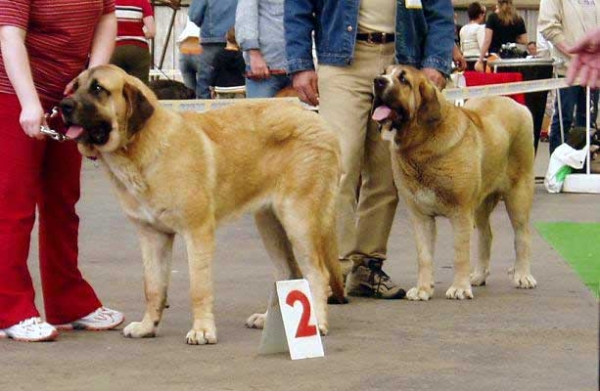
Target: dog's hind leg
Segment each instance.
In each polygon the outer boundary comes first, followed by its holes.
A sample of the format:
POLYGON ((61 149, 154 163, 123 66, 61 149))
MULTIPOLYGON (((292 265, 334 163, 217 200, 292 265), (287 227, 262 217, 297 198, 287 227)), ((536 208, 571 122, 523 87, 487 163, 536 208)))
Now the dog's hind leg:
POLYGON ((202 225, 192 228, 182 234, 186 243, 189 267, 191 300, 193 319, 193 326, 186 336, 186 343, 194 345, 213 344, 217 343, 217 333, 213 311, 213 300, 214 302, 212 275, 212 263, 215 245, 214 239, 216 224, 208 218, 203 219, 202 225))
POLYGON ((172 252, 174 235, 160 232, 153 229, 147 226, 139 224, 138 229, 140 238, 144 270, 144 286, 146 302, 146 309, 145 314, 141 322, 133 322, 124 328, 123 334, 128 337, 138 338, 145 337, 154 337, 167 301, 167 294, 171 271, 172 252))
POLYGON ((433 268, 433 261, 436 233, 436 223, 434 217, 421 214, 417 212, 412 212, 411 217, 413 225, 417 249, 418 273, 418 277, 417 286, 410 289, 406 295, 407 299, 413 301, 425 301, 430 299, 433 295, 434 291, 433 268))
POLYGON ((490 273, 489 269, 490 265, 491 249, 493 236, 490 224, 490 215, 501 198, 498 194, 492 194, 486 198, 475 212, 475 222, 478 233, 478 262, 470 277, 471 285, 476 286, 481 286, 486 284, 486 280, 490 273))
MULTIPOLYGON (((274 264, 276 269, 276 280, 282 280, 302 278, 302 274, 293 252, 292 246, 282 225, 271 207, 266 207, 255 213, 255 220, 260 234, 266 250, 274 264)), ((256 313, 250 316, 246 321, 246 327, 253 328, 263 329, 267 313, 256 313)))
MULTIPOLYGON (((308 280, 314 301, 314 307, 319 329, 322 335, 328 334, 327 305, 327 299, 330 288, 330 272, 327 265, 338 260, 337 247, 337 239, 335 233, 335 221, 328 221, 322 216, 334 213, 334 208, 329 209, 323 198, 315 194, 309 195, 303 194, 296 197, 286 199, 277 209, 277 213, 296 253, 303 256, 298 258, 303 274, 308 280), (314 202, 319 203, 322 209, 312 203, 314 202), (307 213, 307 211, 315 211, 316 213, 307 213)), ((339 264, 337 269, 332 269, 335 274, 335 285, 331 286, 334 296, 343 298, 343 286, 339 264)))
POLYGON ((515 234, 514 245, 516 254, 516 258, 514 266, 508 273, 512 276, 513 284, 518 288, 530 289, 536 287, 537 283, 530 271, 531 243, 529 221, 530 212, 533 199, 533 179, 528 176, 523 176, 523 178, 510 189, 504 197, 506 208, 515 234))

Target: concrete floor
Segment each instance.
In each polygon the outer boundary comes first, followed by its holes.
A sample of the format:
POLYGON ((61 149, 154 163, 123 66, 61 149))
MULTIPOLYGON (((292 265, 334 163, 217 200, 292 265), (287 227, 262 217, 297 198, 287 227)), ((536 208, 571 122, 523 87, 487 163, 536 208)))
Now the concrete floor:
MULTIPOLYGON (((350 305, 331 307, 330 316, 331 334, 324 339, 325 358, 293 361, 286 355, 258 356, 261 332, 243 327, 247 315, 264 309, 272 284, 272 268, 249 215, 219 230, 214 276, 219 344, 212 346, 187 346, 183 340, 190 326, 187 268, 182 243, 178 240, 169 300, 170 304, 156 338, 139 340, 123 338, 120 332, 65 332, 53 343, 26 344, 7 340, 0 341, 0 390, 420 390, 597 390, 598 384, 598 302, 562 258, 533 230, 532 270, 540 286, 532 291, 514 289, 505 273, 513 261, 512 232, 502 205, 494 213, 492 222, 495 235, 491 274, 486 287, 475 288, 475 300, 461 302, 444 300, 444 294, 452 279, 451 230, 446 220, 439 223, 435 268, 436 288, 434 299, 423 303, 353 299, 350 305)), ((84 171, 83 195, 79 207, 82 222, 80 242, 81 268, 105 304, 126 313, 127 321, 138 320, 143 313, 142 271, 138 243, 133 228, 121 213, 103 171, 86 162, 84 171)), ((549 194, 537 184, 532 221, 600 221, 599 195, 549 194)), ((409 289, 416 281, 415 247, 404 206, 399 206, 390 242, 386 271, 400 284, 409 289)), ((541 144, 537 175, 545 173, 547 144, 541 144)), ((33 248, 30 266, 37 284, 37 249, 33 248)))

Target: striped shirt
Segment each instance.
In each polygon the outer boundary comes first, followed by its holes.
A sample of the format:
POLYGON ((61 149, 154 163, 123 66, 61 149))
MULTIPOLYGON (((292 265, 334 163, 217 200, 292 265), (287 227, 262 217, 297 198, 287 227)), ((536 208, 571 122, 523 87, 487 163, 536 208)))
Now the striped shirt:
MULTIPOLYGON (((103 15, 114 11, 114 0, 0 0, 0 26, 14 26, 27 31, 25 42, 34 83, 41 98, 55 101, 61 98, 65 86, 83 70, 87 64, 96 25, 103 15)), ((15 93, 4 66, 4 53, 0 53, 0 93, 15 93)))
POLYGON ((148 44, 143 29, 143 19, 149 16, 153 16, 153 8, 148 0, 116 0, 116 14, 118 22, 117 42, 117 46, 126 45, 135 45, 147 48, 148 44))

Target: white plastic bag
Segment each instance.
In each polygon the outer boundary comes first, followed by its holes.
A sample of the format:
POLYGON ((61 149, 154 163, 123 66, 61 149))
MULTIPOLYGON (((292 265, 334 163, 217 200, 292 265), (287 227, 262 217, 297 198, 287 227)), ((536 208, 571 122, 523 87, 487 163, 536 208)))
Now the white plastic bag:
POLYGON ((551 156, 547 172, 544 181, 544 185, 549 193, 558 193, 561 191, 565 178, 572 170, 572 168, 579 169, 583 167, 586 160, 588 147, 587 146, 580 150, 576 150, 564 143, 555 149, 551 156))

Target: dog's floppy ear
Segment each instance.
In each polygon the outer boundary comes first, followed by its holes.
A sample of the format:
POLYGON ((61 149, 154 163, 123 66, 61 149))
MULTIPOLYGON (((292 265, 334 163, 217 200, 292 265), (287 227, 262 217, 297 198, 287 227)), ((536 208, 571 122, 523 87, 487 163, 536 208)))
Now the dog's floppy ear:
POLYGON ((420 122, 427 123, 438 122, 441 118, 441 106, 436 93, 436 87, 426 79, 421 81, 419 88, 419 92, 421 97, 421 101, 419 109, 418 118, 420 122))
POLYGON ((139 131, 145 123, 152 115, 154 111, 154 107, 139 89, 132 84, 126 83, 123 88, 123 94, 127 103, 128 133, 132 135, 139 131))

